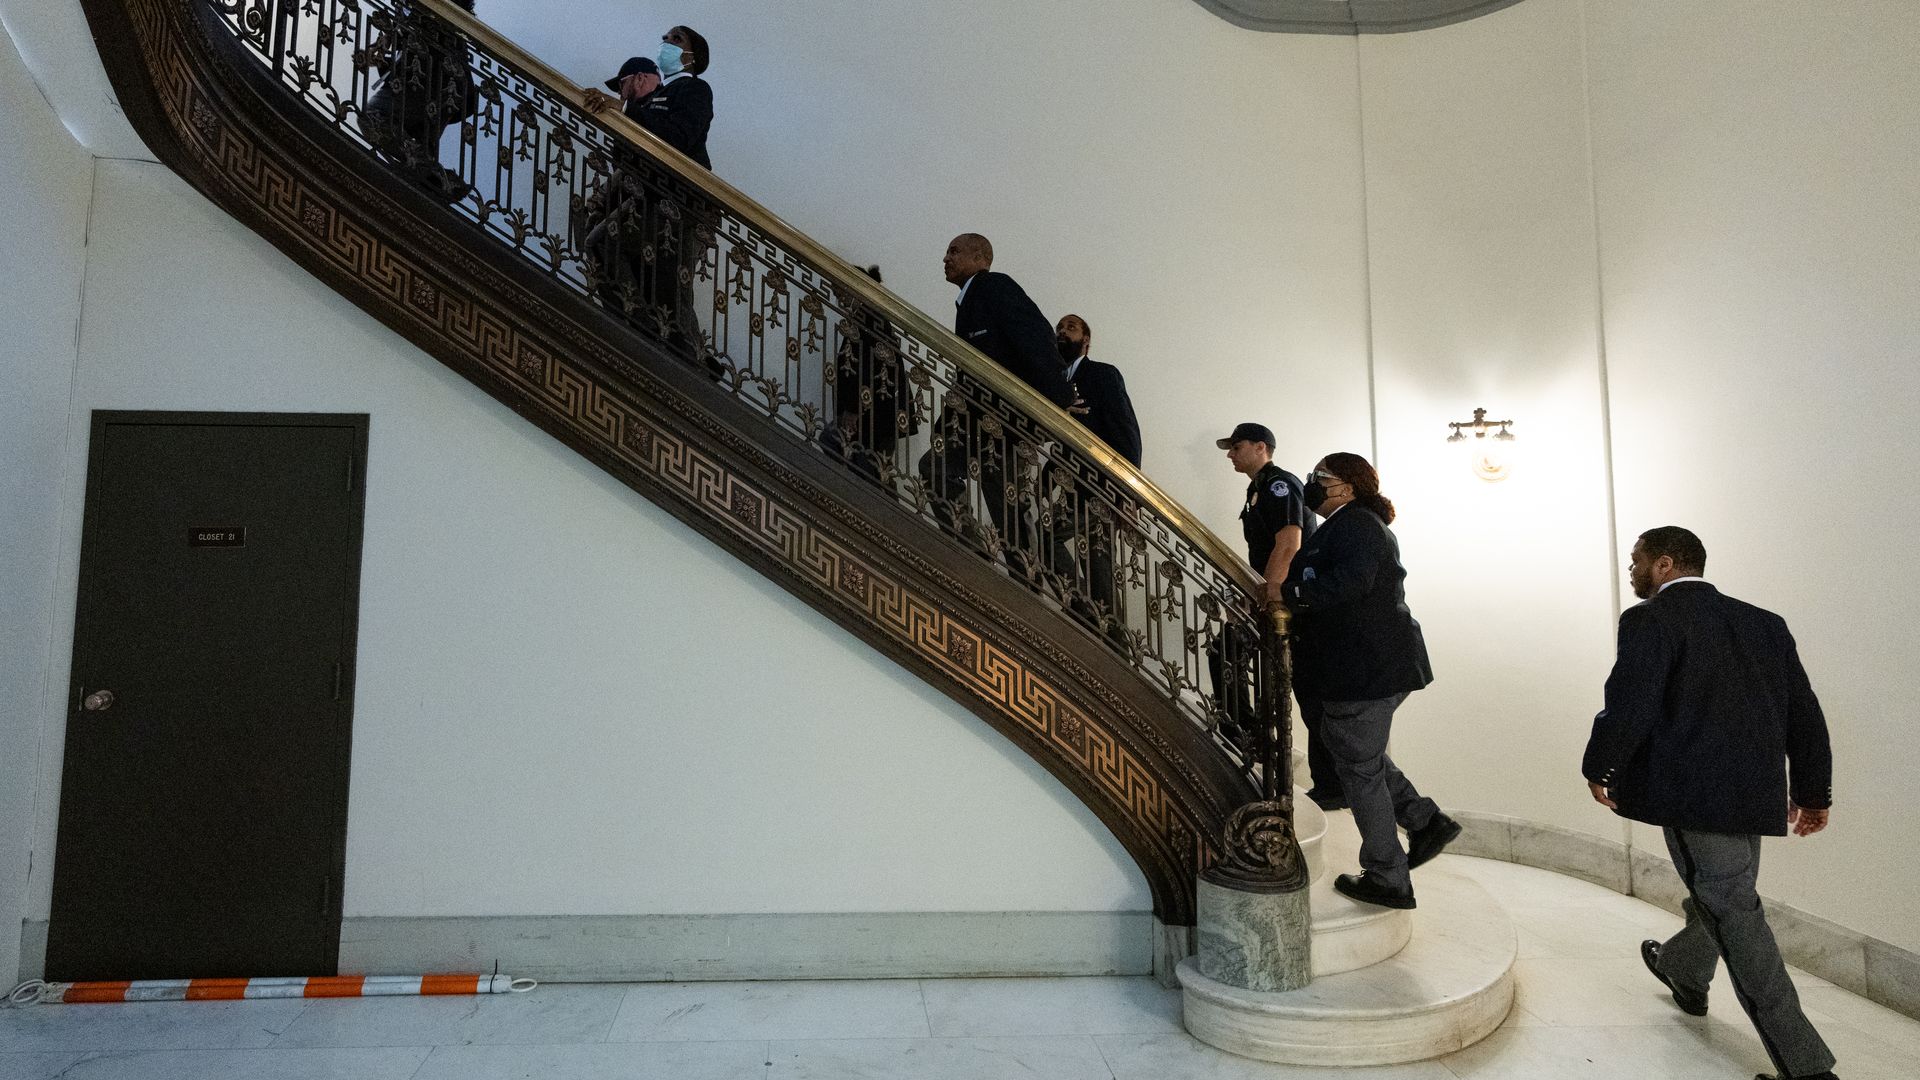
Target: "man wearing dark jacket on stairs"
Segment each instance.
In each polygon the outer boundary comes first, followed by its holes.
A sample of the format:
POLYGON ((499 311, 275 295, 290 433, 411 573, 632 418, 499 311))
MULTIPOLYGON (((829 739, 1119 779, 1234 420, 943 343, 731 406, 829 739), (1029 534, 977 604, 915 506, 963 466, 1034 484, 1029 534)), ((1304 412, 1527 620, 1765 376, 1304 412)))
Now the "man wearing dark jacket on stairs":
MULTIPOLYGON (((687 27, 675 26, 663 36, 657 59, 631 57, 616 75, 604 83, 618 98, 623 114, 705 168, 712 169, 706 143, 714 113, 712 88, 699 77, 708 68, 709 50, 705 38, 687 27)), ((595 115, 614 105, 615 100, 590 89, 584 92, 583 107, 595 115)))
POLYGON ((705 38, 686 26, 675 26, 664 35, 657 60, 660 79, 657 89, 643 97, 627 100, 623 108, 627 116, 708 170, 712 167, 705 144, 714 114, 712 88, 699 77, 708 67, 709 51, 705 38))
MULTIPOLYGON (((986 237, 969 232, 953 239, 942 262, 946 280, 960 288, 954 326, 959 337, 1061 408, 1073 404, 1051 324, 1013 278, 991 271, 993 249, 986 237)), ((965 410, 946 409, 939 420, 944 437, 944 453, 926 452, 918 467, 942 523, 959 534, 959 509, 966 493, 970 458, 979 461, 979 485, 994 527, 1009 550, 1010 563, 1026 551, 1032 534, 1022 505, 1009 505, 1009 483, 1017 469, 1018 417, 997 395, 963 372, 955 378, 954 389, 965 398, 965 410)))
MULTIPOLYGON (((588 199, 582 227, 585 237, 581 247, 592 257, 598 280, 595 291, 606 307, 624 313, 637 327, 660 335, 672 350, 716 368, 704 345, 693 293, 693 276, 710 242, 713 215, 699 204, 665 197, 647 180, 652 170, 631 154, 616 162, 615 174, 604 189, 588 199)), ((605 85, 620 95, 622 114, 704 168, 711 169, 706 143, 713 116, 712 88, 699 77, 710 61, 706 39, 686 26, 674 26, 663 36, 656 60, 634 56, 605 85)), ((613 100, 590 89, 585 96, 585 109, 597 114, 612 106, 613 100)))
POLYGON ((1091 329, 1082 317, 1069 313, 1055 325, 1056 345, 1073 400, 1068 412, 1138 469, 1142 462, 1142 438, 1136 416, 1121 373, 1117 367, 1090 358, 1091 329))
MULTIPOLYGON (((1040 484, 1042 498, 1053 502, 1051 535, 1040 538, 1052 554, 1051 568, 1074 593, 1070 603, 1074 610, 1119 643, 1125 642, 1125 614, 1114 583, 1114 552, 1120 538, 1112 515, 1099 496, 1066 478, 1085 475, 1069 448, 1057 445, 1040 484)), ((1138 469, 1142 461, 1142 441, 1137 419, 1119 368, 1090 358, 1091 328, 1079 314, 1067 314, 1054 326, 1056 348, 1072 401, 1067 411, 1093 434, 1138 469)))
POLYGON ((1706 552, 1695 534, 1669 525, 1643 533, 1632 550, 1629 571, 1634 594, 1645 601, 1621 614, 1617 656, 1581 767, 1594 799, 1622 816, 1662 827, 1671 856, 1688 890, 1685 927, 1667 942, 1643 941, 1642 960, 1685 1013, 1704 1016, 1715 965, 1724 958, 1735 997, 1752 1021, 1781 1079, 1830 1080, 1835 1059, 1801 1009, 1756 891, 1761 836, 1812 835, 1828 823, 1833 765, 1825 720, 1784 619, 1724 595, 1703 579, 1706 552))

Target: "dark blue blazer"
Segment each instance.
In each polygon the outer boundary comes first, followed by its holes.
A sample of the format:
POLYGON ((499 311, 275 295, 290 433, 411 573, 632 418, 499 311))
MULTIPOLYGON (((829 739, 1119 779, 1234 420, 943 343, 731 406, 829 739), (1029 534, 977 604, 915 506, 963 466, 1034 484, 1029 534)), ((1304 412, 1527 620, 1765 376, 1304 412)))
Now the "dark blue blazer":
POLYGON ((1058 356, 1053 327, 1016 281, 1005 274, 984 271, 972 277, 956 313, 955 334, 1059 406, 1066 408, 1073 401, 1058 356))
POLYGON ((650 132, 658 136, 705 168, 712 170, 706 144, 714 113, 712 87, 697 76, 687 75, 665 83, 651 95, 627 103, 623 110, 628 117, 650 132))
POLYGON ((1142 444, 1139 426, 1120 371, 1111 365, 1084 358, 1075 369, 1070 386, 1088 408, 1088 414, 1077 416, 1081 423, 1137 468, 1142 464, 1142 444))
POLYGON ((1799 806, 1816 809, 1831 806, 1832 761, 1825 719, 1783 618, 1725 595, 1706 582, 1679 582, 1621 614, 1617 658, 1605 688, 1605 707, 1595 720, 1581 769, 1588 780, 1606 785, 1622 816, 1654 825, 1729 834, 1785 836, 1788 792, 1799 806))
POLYGON ((1434 681, 1422 634, 1404 599, 1405 568, 1400 563, 1397 540, 1377 514, 1351 502, 1314 530, 1293 560, 1283 594, 1295 617, 1295 682, 1302 695, 1335 702, 1376 700, 1418 690, 1434 681))

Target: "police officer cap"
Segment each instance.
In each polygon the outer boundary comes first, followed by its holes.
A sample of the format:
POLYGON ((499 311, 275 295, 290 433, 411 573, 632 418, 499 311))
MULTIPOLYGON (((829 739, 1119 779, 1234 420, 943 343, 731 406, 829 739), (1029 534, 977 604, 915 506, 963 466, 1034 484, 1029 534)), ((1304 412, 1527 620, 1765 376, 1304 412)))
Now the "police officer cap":
POLYGON ((1263 442, 1270 450, 1277 445, 1272 431, 1264 425, 1251 422, 1244 422, 1237 425, 1229 436, 1215 441, 1219 449, 1230 449, 1236 441, 1263 442))
POLYGON ((659 69, 654 60, 643 57, 632 57, 625 62, 616 76, 606 81, 605 85, 614 93, 620 93, 620 83, 629 76, 640 73, 657 74, 659 69))

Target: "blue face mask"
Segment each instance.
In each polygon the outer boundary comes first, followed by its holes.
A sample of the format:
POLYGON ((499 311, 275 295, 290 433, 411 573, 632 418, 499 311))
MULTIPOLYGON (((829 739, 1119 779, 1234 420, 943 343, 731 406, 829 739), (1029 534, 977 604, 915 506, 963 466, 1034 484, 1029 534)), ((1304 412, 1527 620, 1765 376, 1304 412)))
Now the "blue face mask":
POLYGON ((679 73, 684 69, 682 58, 684 51, 681 46, 668 42, 663 42, 658 53, 657 62, 663 79, 679 73))

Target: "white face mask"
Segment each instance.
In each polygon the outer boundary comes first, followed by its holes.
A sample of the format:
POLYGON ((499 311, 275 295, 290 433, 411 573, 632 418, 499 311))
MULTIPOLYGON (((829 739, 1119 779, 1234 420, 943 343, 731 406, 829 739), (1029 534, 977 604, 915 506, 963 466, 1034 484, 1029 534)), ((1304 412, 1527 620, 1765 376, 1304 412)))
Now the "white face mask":
POLYGON ((679 73, 684 69, 682 58, 684 51, 681 47, 670 42, 663 42, 658 53, 657 62, 663 79, 679 73))

